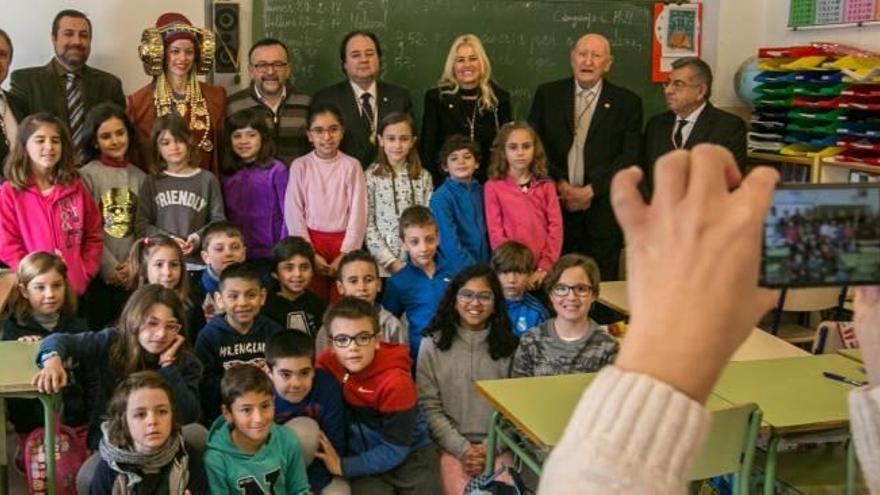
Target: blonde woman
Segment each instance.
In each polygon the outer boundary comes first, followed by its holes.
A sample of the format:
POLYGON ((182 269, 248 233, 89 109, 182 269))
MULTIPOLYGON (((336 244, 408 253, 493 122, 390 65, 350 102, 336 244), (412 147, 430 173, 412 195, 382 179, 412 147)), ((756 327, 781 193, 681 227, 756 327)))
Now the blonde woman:
POLYGON ((491 151, 491 145, 500 127, 512 119, 509 93, 491 81, 491 64, 479 38, 473 34, 465 34, 455 39, 452 44, 438 86, 427 91, 425 95, 420 151, 425 167, 432 172, 436 184, 442 182, 443 174, 438 163, 438 153, 445 139, 452 134, 462 134, 478 144, 480 151, 480 166, 475 175, 481 182, 485 182, 491 151))

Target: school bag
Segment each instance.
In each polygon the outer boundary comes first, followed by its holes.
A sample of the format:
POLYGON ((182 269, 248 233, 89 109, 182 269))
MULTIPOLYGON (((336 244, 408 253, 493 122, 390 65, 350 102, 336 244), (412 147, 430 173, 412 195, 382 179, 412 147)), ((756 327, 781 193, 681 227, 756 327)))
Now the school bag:
POLYGON ((466 486, 462 495, 521 495, 525 492, 522 488, 522 482, 517 471, 502 464, 495 472, 487 475, 482 475, 471 480, 466 486), (510 485, 497 480, 498 477, 506 472, 509 473, 514 484, 510 485))
MULTIPOLYGON (((81 428, 79 432, 74 428, 61 424, 56 413, 55 418, 55 494, 60 495, 76 495, 76 476, 79 469, 88 456, 85 438, 86 428, 81 428)), ((41 426, 28 434, 24 443, 24 456, 27 487, 29 495, 45 495, 48 491, 46 460, 46 454, 44 442, 45 430, 41 426)))

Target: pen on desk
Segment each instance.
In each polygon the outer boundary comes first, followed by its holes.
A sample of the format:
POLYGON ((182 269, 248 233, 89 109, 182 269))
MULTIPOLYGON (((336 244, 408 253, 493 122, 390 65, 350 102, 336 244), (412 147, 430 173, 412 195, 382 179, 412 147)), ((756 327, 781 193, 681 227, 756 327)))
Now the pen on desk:
POLYGON ((857 381, 832 372, 826 371, 822 372, 823 376, 829 379, 843 383, 859 387, 863 386, 867 384, 867 382, 857 381))

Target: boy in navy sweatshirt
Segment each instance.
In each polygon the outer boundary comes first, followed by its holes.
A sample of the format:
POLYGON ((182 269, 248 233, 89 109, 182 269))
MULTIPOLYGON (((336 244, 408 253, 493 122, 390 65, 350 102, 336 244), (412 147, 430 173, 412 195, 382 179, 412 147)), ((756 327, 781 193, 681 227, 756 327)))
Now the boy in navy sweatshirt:
POLYGON ((539 289, 542 281, 535 276, 535 264, 533 252, 526 246, 516 241, 507 241, 498 246, 493 254, 491 264, 501 283, 506 301, 507 312, 510 320, 512 329, 518 338, 532 328, 542 323, 550 317, 549 310, 533 295, 527 292, 528 288, 539 289))
POLYGON ((441 493, 437 452, 427 435, 426 423, 417 403, 417 390, 411 374, 411 363, 407 346, 380 343, 378 315, 370 303, 347 295, 329 308, 324 320, 332 345, 318 357, 318 368, 328 370, 342 386, 344 399, 349 411, 349 426, 347 452, 338 453, 326 436, 321 435, 321 449, 317 454, 332 474, 350 479, 352 493, 415 493, 429 495, 441 493))
POLYGON ((210 425, 220 412, 220 382, 225 370, 238 365, 249 364, 265 369, 265 342, 283 327, 259 313, 266 299, 266 290, 261 286, 259 270, 252 266, 241 262, 226 267, 220 277, 218 301, 220 313, 214 316, 200 332, 196 341, 195 353, 205 368, 200 385, 202 408, 205 422, 210 425))
POLYGON ((318 436, 315 432, 320 431, 325 435, 336 450, 343 450, 345 443, 345 412, 340 386, 327 371, 315 369, 313 340, 305 332, 287 331, 275 334, 266 344, 266 360, 274 387, 275 419, 276 424, 284 424, 296 432, 301 444, 311 488, 314 494, 349 493, 347 482, 339 477, 334 480, 322 461, 312 462, 319 443, 318 436))

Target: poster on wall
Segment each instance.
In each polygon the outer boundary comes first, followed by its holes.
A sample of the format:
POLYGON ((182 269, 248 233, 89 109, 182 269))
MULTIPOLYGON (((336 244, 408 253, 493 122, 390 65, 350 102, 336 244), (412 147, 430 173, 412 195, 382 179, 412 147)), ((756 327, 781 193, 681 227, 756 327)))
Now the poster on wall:
POLYGON ((790 0, 788 27, 794 29, 811 26, 825 26, 832 27, 843 24, 861 24, 865 22, 880 22, 880 0, 790 0))
POLYGON ((654 14, 653 18, 654 34, 652 38, 652 82, 665 82, 670 71, 672 62, 681 57, 694 56, 701 56, 701 19, 702 7, 701 3, 681 4, 674 4, 656 3, 654 7, 654 14))

